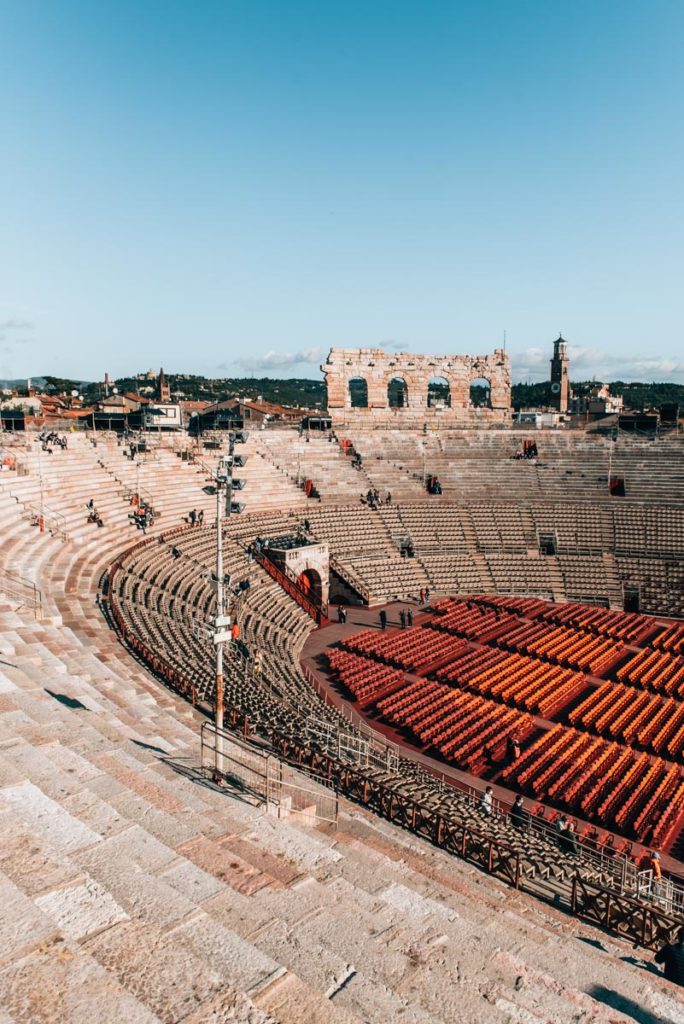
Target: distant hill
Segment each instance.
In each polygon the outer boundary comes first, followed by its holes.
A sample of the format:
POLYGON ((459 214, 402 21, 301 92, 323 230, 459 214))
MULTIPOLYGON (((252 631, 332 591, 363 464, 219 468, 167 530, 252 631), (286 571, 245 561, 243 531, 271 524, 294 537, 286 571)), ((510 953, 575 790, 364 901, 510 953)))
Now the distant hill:
MULTIPOLYGON (((191 374, 166 374, 173 393, 179 393, 187 400, 219 401, 235 395, 255 399, 260 397, 264 400, 288 406, 321 409, 326 407, 326 388, 323 380, 301 378, 235 377, 217 378, 213 379, 191 374)), ((678 402, 684 411, 684 385, 672 383, 648 383, 615 381, 609 385, 611 394, 624 396, 626 408, 637 410, 657 408, 663 403, 678 402)), ((77 387, 88 401, 96 399, 103 394, 103 385, 98 382, 89 382, 39 375, 31 378, 35 386, 47 388, 54 393, 69 392, 77 387)), ((514 384, 512 388, 512 404, 514 408, 548 406, 551 400, 550 381, 532 384, 514 384)), ((138 392, 141 388, 155 386, 156 380, 131 375, 111 382, 120 391, 138 392)), ((589 392, 595 381, 572 382, 573 391, 580 394, 589 392)), ((0 380, 0 387, 26 388, 26 381, 24 377, 20 380, 0 380)))
MULTIPOLYGON (((630 383, 618 381, 608 384, 611 395, 623 395, 625 408, 636 410, 660 407, 663 403, 677 402, 684 410, 684 385, 673 383, 630 383)), ((512 388, 512 404, 514 408, 539 407, 549 405, 551 400, 550 381, 533 384, 514 384, 512 388)), ((587 394, 595 385, 596 381, 585 381, 583 382, 572 382, 571 387, 576 394, 587 394)))
MULTIPOLYGON (((280 379, 264 378, 224 378, 212 379, 197 375, 175 374, 166 374, 172 393, 179 393, 188 400, 218 401, 234 395, 255 399, 261 396, 263 400, 289 406, 301 406, 309 408, 324 408, 326 401, 326 389, 323 381, 297 378, 280 379)), ((141 380, 134 378, 121 378, 114 382, 120 391, 136 391, 145 386, 154 385, 155 381, 141 380)))

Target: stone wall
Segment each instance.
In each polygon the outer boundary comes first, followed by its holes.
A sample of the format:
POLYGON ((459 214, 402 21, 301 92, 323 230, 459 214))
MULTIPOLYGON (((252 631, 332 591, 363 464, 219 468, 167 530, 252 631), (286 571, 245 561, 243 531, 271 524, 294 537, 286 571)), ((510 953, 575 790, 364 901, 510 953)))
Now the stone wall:
POLYGON ((329 598, 329 551, 327 543, 309 544, 296 548, 280 549, 275 545, 271 545, 270 552, 273 561, 283 569, 287 569, 292 574, 297 577, 306 572, 317 573, 320 578, 322 604, 327 605, 329 598))
POLYGON ((402 353, 396 354, 370 349, 331 349, 326 362, 321 368, 325 376, 328 395, 328 410, 335 427, 339 425, 417 427, 426 422, 448 425, 506 424, 510 422, 511 402, 510 359, 502 349, 496 349, 492 354, 473 356, 463 355, 439 356, 402 353), (450 404, 443 406, 428 406, 428 386, 431 378, 445 378, 450 388, 450 404), (488 406, 474 407, 470 401, 470 384, 482 378, 490 382, 490 401, 488 406), (402 408, 391 408, 388 399, 388 387, 392 378, 401 378, 406 384, 407 402, 402 408), (367 408, 352 408, 349 381, 359 379, 366 382, 368 397, 367 408))

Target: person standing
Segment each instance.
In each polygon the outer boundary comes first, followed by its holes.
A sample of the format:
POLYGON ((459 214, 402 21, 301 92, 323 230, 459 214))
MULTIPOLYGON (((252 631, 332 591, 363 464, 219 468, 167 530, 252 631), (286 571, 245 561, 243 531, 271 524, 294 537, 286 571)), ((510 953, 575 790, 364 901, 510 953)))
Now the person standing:
POLYGON ((493 791, 492 787, 488 785, 481 797, 479 806, 482 813, 487 818, 491 817, 493 806, 493 791))
POLYGON ((410 607, 407 611, 406 616, 408 626, 410 629, 413 625, 413 616, 411 608, 410 607))
POLYGON ((406 625, 406 612, 402 607, 399 614, 400 624, 402 629, 405 629, 406 625))
POLYGON ((515 827, 519 829, 523 828, 527 820, 527 813, 525 809, 522 795, 517 795, 510 813, 511 824, 515 827))
POLYGON ((507 739, 507 755, 509 764, 512 764, 519 759, 521 751, 520 742, 515 734, 511 734, 507 739))
POLYGON ((387 614, 385 610, 386 609, 382 609, 379 614, 380 626, 383 631, 386 629, 387 621, 387 614))
POLYGON ((426 604, 429 603, 430 596, 430 592, 429 588, 425 588, 424 596, 424 600, 426 604))

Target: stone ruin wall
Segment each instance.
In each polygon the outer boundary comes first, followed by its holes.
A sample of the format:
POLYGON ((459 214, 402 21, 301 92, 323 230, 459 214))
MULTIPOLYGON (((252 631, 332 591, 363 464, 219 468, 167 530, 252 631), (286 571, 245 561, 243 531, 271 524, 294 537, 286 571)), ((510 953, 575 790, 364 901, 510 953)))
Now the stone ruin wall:
POLYGON ((424 424, 451 426, 464 425, 509 424, 511 416, 511 390, 510 359, 503 349, 496 349, 492 354, 473 356, 464 355, 440 356, 386 353, 383 349, 331 349, 327 361, 321 368, 325 376, 328 396, 328 411, 334 427, 344 425, 419 428, 424 424), (444 378, 449 383, 451 402, 450 408, 428 407, 428 383, 434 377, 444 378), (470 404, 470 384, 482 377, 490 382, 490 407, 476 407, 470 404), (408 394, 408 403, 402 408, 389 407, 388 385, 395 376, 405 380, 408 394), (354 378, 361 378, 367 382, 368 404, 366 408, 352 408, 349 383, 354 378))

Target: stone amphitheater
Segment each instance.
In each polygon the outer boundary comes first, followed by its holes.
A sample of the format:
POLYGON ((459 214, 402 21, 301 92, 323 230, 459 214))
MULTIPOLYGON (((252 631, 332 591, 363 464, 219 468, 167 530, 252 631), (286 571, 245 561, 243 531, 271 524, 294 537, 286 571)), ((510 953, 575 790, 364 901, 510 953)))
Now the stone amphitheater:
POLYGON ((588 892, 617 892, 628 875, 624 859, 587 856, 580 865, 542 832, 520 837, 503 814, 484 822, 470 794, 444 786, 424 767, 349 723, 313 690, 299 658, 317 624, 247 552, 252 541, 302 531, 328 544, 338 588, 373 606, 408 597, 427 587, 435 594, 512 594, 622 608, 625 587, 639 593, 641 612, 670 619, 684 618, 684 448, 679 438, 646 441, 535 431, 540 456, 534 463, 512 459, 524 436, 508 431, 382 432, 350 429, 349 439, 364 458, 358 470, 334 438, 273 429, 252 433, 246 446, 244 514, 225 527, 225 560, 233 584, 250 581, 239 600, 242 655, 227 659, 226 724, 236 728, 235 748, 299 765, 302 780, 311 780, 313 764, 335 766, 339 800, 334 823, 303 814, 279 815, 246 787, 218 785, 206 769, 200 735, 213 701, 212 649, 201 632, 215 601, 210 579, 215 541, 212 452, 185 450, 183 440, 161 436, 134 462, 114 435, 70 434, 68 449, 46 453, 34 435, 3 436, 0 481, 0 823, 0 879, 8 905, 1 929, 0 1024, 92 1023, 167 1024, 370 1022, 382 1024, 597 1022, 684 1023, 681 990, 665 981, 653 964, 653 941, 682 919, 679 906, 660 916, 628 893, 624 923, 577 913, 577 874, 588 892), (131 498, 137 494, 156 512, 145 538, 131 521, 131 498), (358 498, 370 488, 392 493, 392 504, 369 510, 358 498), (183 521, 191 508, 205 510, 205 526, 192 529, 183 521), (608 477, 624 478, 626 498, 609 497, 608 477), (540 556, 539 534, 553 533, 555 554, 540 556), (425 473, 440 477, 442 495, 426 495, 425 473), (88 500, 94 499, 104 526, 86 521, 88 500), (398 806, 412 807, 412 819, 396 824, 398 806), (416 557, 402 559, 400 547, 409 537, 416 557), (262 665, 258 679, 249 667, 258 651, 262 665), (641 942, 629 928, 641 913, 641 942), (313 481, 317 498, 307 497, 302 482, 313 481))

